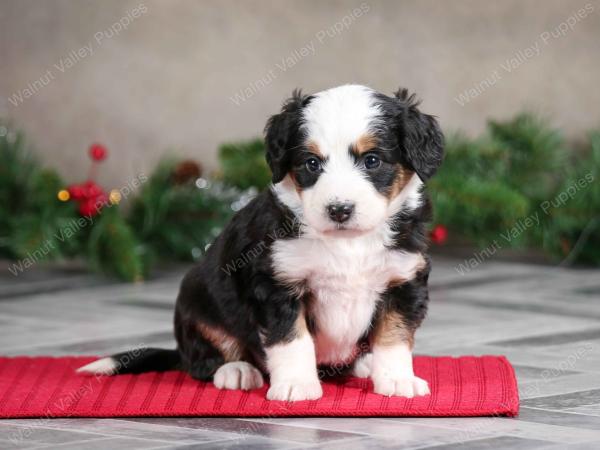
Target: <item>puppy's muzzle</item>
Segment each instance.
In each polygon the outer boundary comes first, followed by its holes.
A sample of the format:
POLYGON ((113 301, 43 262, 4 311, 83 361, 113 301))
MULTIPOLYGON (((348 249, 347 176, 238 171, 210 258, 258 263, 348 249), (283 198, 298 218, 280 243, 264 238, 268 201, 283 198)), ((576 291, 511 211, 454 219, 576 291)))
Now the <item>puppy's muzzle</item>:
POLYGON ((355 207, 353 203, 343 203, 337 202, 329 204, 326 208, 329 218, 333 221, 337 223, 344 223, 350 219, 354 211, 355 207))

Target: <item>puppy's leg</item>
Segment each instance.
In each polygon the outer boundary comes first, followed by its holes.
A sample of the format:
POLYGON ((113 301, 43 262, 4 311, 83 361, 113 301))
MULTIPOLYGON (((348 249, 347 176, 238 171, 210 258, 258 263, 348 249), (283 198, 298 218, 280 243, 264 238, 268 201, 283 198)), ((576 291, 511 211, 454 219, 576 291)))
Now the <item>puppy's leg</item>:
MULTIPOLYGON (((266 359, 265 363, 270 376, 270 387, 267 394, 268 400, 296 401, 316 399, 322 397, 322 388, 318 377, 314 342, 307 328, 303 306, 297 301, 293 301, 283 308, 286 311, 270 311, 278 318, 276 326, 266 330, 264 345, 266 359)), ((270 304, 282 306, 280 302, 274 302, 270 304)))
POLYGON ((237 389, 250 390, 262 387, 263 383, 263 377, 259 370, 247 361, 244 361, 244 345, 236 338, 222 328, 223 327, 212 326, 200 321, 196 323, 196 329, 203 338, 212 344, 214 348, 218 349, 226 364, 221 365, 216 371, 213 376, 213 382, 217 388, 226 389, 237 389))
POLYGON ((198 327, 198 323, 190 320, 183 320, 179 311, 176 311, 175 318, 175 334, 181 359, 182 369, 186 371, 195 379, 206 381, 210 381, 217 369, 226 362, 222 353, 209 339, 202 335, 198 327))
POLYGON ((316 359, 313 341, 309 333, 305 332, 292 338, 289 342, 282 342, 266 348, 266 362, 270 375, 271 385, 266 395, 269 400, 295 401, 316 399, 322 397, 322 390, 316 368, 316 359))
POLYGON ((413 370, 412 351, 415 331, 419 326, 425 317, 429 295, 427 289, 430 265, 428 260, 424 260, 425 264, 416 266, 414 274, 408 274, 410 278, 397 284, 391 285, 382 296, 382 308, 379 312, 371 338, 371 346, 373 354, 371 368, 371 377, 376 393, 386 395, 399 395, 405 397, 411 397, 429 394, 429 387, 426 381, 416 377, 413 370))
POLYGON ((277 344, 266 349, 267 359, 267 365, 270 375, 271 385, 267 394, 268 400, 297 401, 319 399, 322 395, 322 388, 317 373, 314 346, 311 336, 307 333, 286 343, 277 344))
POLYGON ((376 333, 373 344, 371 374, 374 385, 374 393, 390 396, 394 395, 408 397, 420 396, 429 394, 429 389, 426 381, 414 375, 412 359, 412 350, 413 332, 407 329, 402 317, 395 313, 386 313, 376 333))
POLYGON ((261 372, 250 363, 244 360, 244 347, 242 343, 221 327, 210 325, 198 319, 194 326, 179 327, 189 333, 188 339, 180 340, 180 347, 184 352, 186 364, 191 377, 207 381, 212 379, 216 387, 222 389, 237 389, 250 390, 262 387, 263 379, 261 372))
POLYGON ((428 299, 427 286, 428 266, 414 278, 398 286, 390 287, 383 297, 383 307, 377 319, 376 325, 371 338, 372 352, 371 371, 370 375, 374 384, 374 392, 389 396, 395 395, 407 397, 420 396, 429 394, 429 388, 427 382, 415 376, 413 370, 412 351, 415 331, 425 316, 428 299))
POLYGON ((225 362, 223 356, 219 350, 215 348, 212 344, 200 336, 196 336, 189 340, 179 348, 182 359, 183 367, 190 375, 192 378, 204 381, 210 381, 218 368, 222 366, 225 362))

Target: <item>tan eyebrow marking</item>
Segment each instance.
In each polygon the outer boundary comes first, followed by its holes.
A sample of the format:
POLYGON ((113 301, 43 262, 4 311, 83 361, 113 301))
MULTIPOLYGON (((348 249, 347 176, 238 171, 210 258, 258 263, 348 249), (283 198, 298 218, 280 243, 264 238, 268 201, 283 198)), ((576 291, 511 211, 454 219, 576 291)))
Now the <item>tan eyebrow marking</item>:
POLYGON ((293 170, 289 172, 289 175, 292 182, 296 191, 301 198, 302 195, 302 190, 298 183, 298 182, 294 173, 293 170))
POLYGON ((389 191, 388 197, 390 201, 400 194, 400 193, 413 177, 414 173, 408 169, 400 165, 397 174, 391 187, 389 191))
POLYGON ((376 137, 370 134, 362 134, 353 146, 353 151, 360 155, 376 148, 378 143, 376 137))
POLYGON ((319 147, 315 142, 311 141, 306 144, 307 149, 312 153, 319 157, 319 158, 323 159, 324 157, 319 147))

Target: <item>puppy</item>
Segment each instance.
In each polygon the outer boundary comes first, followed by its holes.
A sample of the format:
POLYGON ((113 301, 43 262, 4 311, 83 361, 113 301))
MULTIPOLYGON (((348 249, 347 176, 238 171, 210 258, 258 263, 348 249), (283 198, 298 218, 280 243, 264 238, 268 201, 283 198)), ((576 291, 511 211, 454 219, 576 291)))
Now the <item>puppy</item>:
POLYGON ((122 354, 102 359, 78 369, 82 372, 114 374, 176 369, 187 371, 194 379, 212 380, 218 388, 248 390, 262 387, 264 373, 270 377, 268 400, 297 401, 321 398, 319 367, 373 379, 374 392, 388 396, 417 396, 429 394, 427 382, 414 375, 412 361, 413 338, 426 313, 428 300, 427 284, 430 264, 427 254, 426 223, 430 218, 430 204, 423 187, 442 162, 444 139, 435 117, 420 112, 414 96, 401 89, 391 98, 364 86, 347 85, 306 96, 297 91, 284 104, 280 113, 269 118, 265 129, 266 159, 271 169, 273 185, 238 212, 207 252, 203 260, 184 277, 176 303, 174 322, 177 350, 147 349, 122 365, 122 354))

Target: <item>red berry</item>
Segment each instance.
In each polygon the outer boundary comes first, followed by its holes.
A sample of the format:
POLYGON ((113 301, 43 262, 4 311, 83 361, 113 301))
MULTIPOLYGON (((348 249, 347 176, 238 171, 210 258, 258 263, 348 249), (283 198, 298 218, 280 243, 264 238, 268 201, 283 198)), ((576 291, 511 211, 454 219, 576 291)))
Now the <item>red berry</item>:
POLYGON ((95 201, 91 199, 86 199, 79 204, 79 213, 83 216, 94 216, 98 213, 98 209, 96 208, 95 201))
POLYGON ((100 186, 98 185, 93 181, 87 181, 84 186, 85 186, 86 197, 89 198, 94 198, 104 193, 104 192, 100 186))
POLYGON ((85 197, 85 193, 83 187, 80 185, 75 184, 67 187, 68 193, 69 191, 70 197, 74 200, 81 200, 85 197))
POLYGON ((442 244, 446 241, 448 236, 448 232, 447 228, 443 225, 436 225, 430 234, 431 241, 437 244, 442 244))
POLYGON ((105 159, 107 155, 107 151, 105 147, 100 144, 94 144, 90 146, 89 150, 89 154, 91 158, 95 161, 101 161, 105 159))

